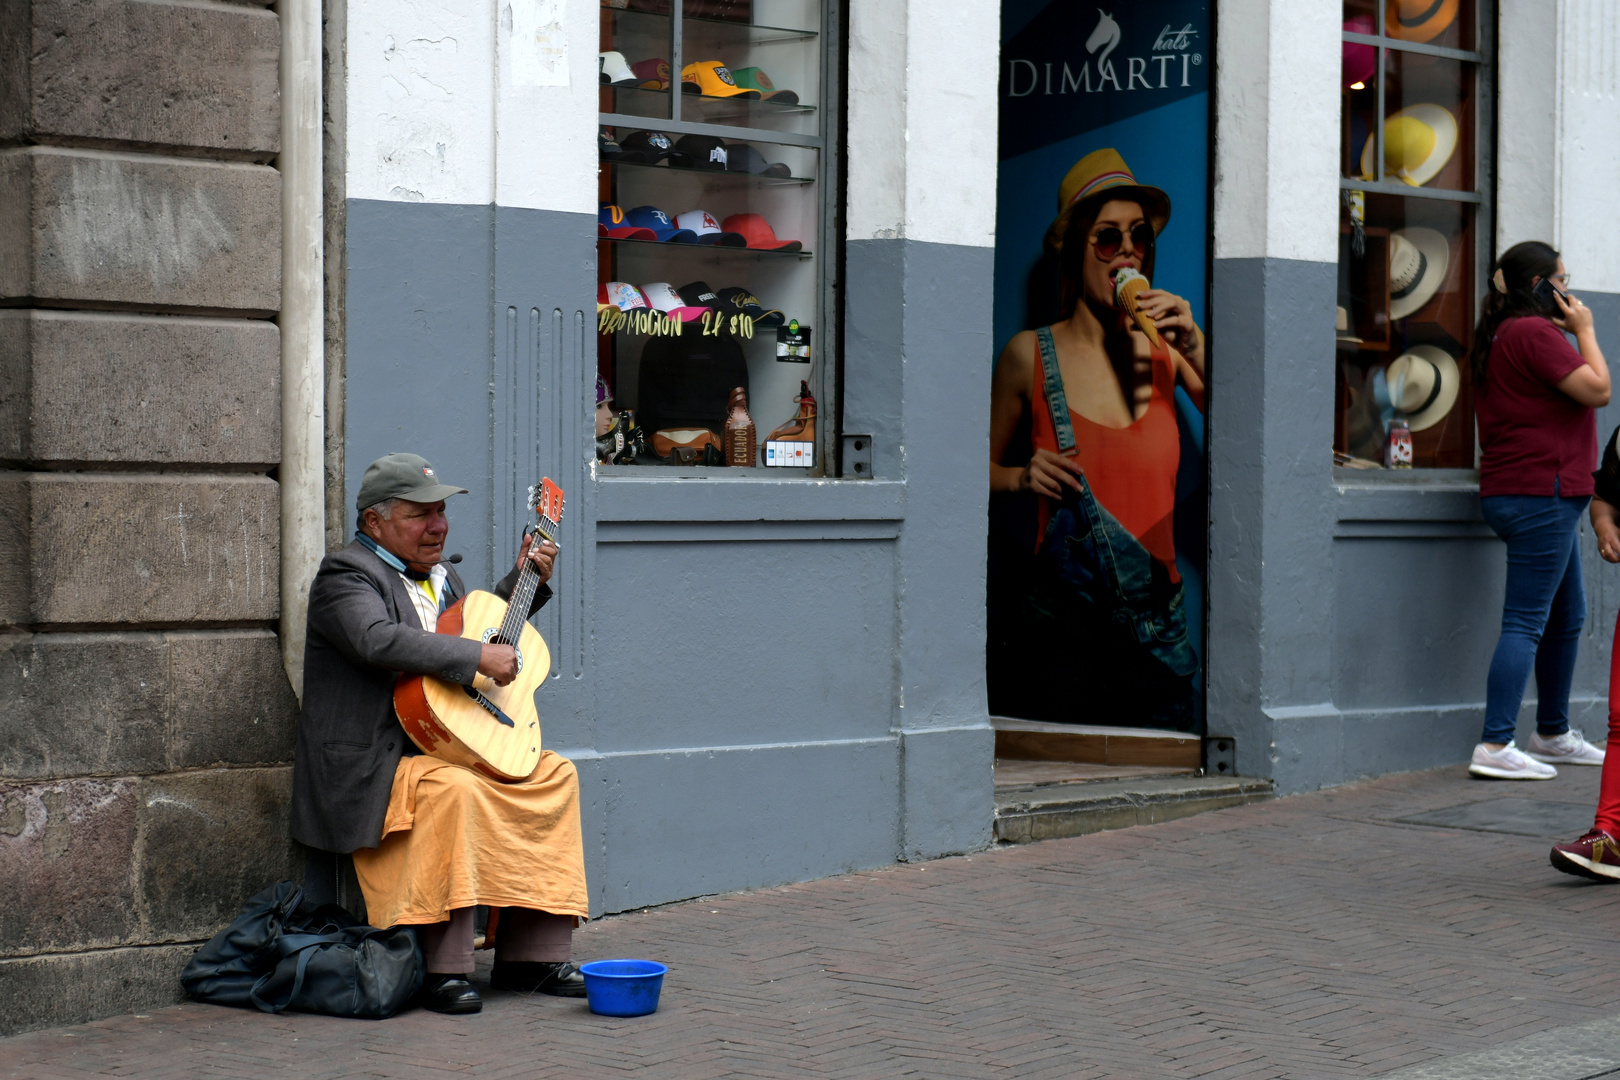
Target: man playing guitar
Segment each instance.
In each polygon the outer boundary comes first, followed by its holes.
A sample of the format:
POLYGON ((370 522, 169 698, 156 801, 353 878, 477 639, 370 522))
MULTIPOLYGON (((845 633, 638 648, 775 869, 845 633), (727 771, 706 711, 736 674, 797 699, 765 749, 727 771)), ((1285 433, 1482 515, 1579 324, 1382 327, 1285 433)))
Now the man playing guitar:
MULTIPOLYGON (((577 779, 572 763, 546 749, 529 778, 508 784, 417 751, 396 717, 393 692, 400 674, 422 674, 469 686, 479 673, 504 687, 516 678, 521 660, 513 646, 436 633, 437 616, 467 592, 455 569, 441 560, 448 531, 444 499, 466 490, 440 483, 429 463, 416 455, 395 453, 371 463, 357 499, 359 530, 353 543, 324 557, 309 596, 303 705, 296 752, 291 820, 293 838, 314 849, 351 854, 372 925, 418 925, 427 974, 422 1004, 441 1013, 477 1012, 482 1001, 472 984, 475 904, 499 910, 492 988, 583 997, 584 980, 570 960, 571 930, 588 914, 577 779)), ((541 578, 529 616, 550 598, 549 580, 558 548, 526 539, 515 567, 493 590, 508 600, 527 561, 541 578)))

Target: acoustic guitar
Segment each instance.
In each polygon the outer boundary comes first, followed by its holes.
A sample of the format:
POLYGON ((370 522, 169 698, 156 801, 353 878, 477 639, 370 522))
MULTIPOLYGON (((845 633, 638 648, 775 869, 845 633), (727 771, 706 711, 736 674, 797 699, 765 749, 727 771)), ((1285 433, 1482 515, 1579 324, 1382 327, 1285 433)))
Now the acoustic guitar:
MULTIPOLYGON (((541 754, 541 729, 533 695, 550 673, 550 656, 546 643, 526 618, 540 583, 539 572, 525 559, 509 603, 486 591, 473 590, 438 616, 437 631, 484 643, 512 644, 517 649, 518 673, 504 688, 480 673, 469 687, 427 675, 404 676, 395 684, 394 699, 396 714, 409 737, 424 753, 474 769, 498 781, 520 781, 533 774, 541 754)), ((547 477, 529 491, 529 507, 539 514, 533 542, 548 541, 556 545, 564 501, 563 491, 547 477)))

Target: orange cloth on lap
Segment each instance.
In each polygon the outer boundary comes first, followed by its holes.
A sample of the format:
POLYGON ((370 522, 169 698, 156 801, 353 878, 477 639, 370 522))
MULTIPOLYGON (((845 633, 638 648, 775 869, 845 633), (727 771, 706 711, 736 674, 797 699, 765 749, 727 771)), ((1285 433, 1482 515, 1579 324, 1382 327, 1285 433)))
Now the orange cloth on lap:
POLYGON ((380 847, 354 851, 353 862, 367 905, 367 919, 372 925, 427 924, 447 920, 452 909, 479 905, 519 907, 582 918, 588 916, 577 776, 571 761, 545 750, 534 773, 526 781, 499 784, 471 770, 424 755, 403 757, 396 769, 380 847))

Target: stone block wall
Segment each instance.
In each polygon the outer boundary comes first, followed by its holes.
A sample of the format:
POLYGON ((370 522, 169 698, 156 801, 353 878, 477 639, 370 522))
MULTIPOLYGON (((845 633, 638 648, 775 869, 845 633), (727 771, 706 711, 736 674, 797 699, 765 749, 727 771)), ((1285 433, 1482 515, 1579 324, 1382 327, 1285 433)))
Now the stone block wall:
POLYGON ((281 232, 277 16, 262 3, 200 4, 142 0, 16 0, 0 5, 0 1035, 177 1001, 179 967, 257 889, 299 871, 285 821, 297 708, 274 635, 279 603, 280 340, 281 232))

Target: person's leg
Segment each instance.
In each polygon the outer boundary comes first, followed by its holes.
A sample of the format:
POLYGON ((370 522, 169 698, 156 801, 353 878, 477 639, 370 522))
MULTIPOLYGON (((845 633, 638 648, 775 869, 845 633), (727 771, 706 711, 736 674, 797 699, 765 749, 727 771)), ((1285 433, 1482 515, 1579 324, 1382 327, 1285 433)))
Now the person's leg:
POLYGON ((502 908, 496 941, 495 958, 497 962, 504 961, 557 963, 566 962, 571 959, 571 940, 575 921, 572 917, 518 907, 502 908))
POLYGON ((496 943, 496 955, 491 976, 491 988, 524 993, 540 992, 556 996, 585 997, 584 979, 576 966, 569 962, 574 917, 515 907, 502 908, 496 943))
POLYGON ((420 1000, 424 1007, 440 1013, 470 1013, 481 1011, 481 998, 468 979, 474 969, 474 908, 466 907, 452 910, 446 921, 416 927, 418 940, 422 949, 426 975, 420 1000))
POLYGON ((453 909, 445 922, 418 926, 417 931, 423 953, 425 970, 430 974, 470 974, 474 969, 474 907, 453 909))
MULTIPOLYGON (((1600 785, 1600 791, 1594 827, 1607 833, 1612 837, 1620 838, 1620 752, 1613 757, 1605 756, 1600 785)), ((1611 647, 1611 667, 1609 685, 1609 743, 1620 747, 1614 740, 1620 736, 1620 615, 1617 615, 1614 643, 1611 647)))
POLYGON ((1488 673, 1485 720, 1480 742, 1494 750, 1512 740, 1524 694, 1553 600, 1566 571, 1568 550, 1564 543, 1558 503, 1555 497, 1493 496, 1480 500, 1486 521, 1507 544, 1507 570, 1501 633, 1488 673))
POLYGON ((1538 694, 1537 731, 1544 739, 1558 736, 1569 730, 1568 713, 1569 697, 1586 610, 1577 525, 1585 500, 1569 499, 1561 502, 1574 505, 1561 507, 1563 522, 1568 526, 1560 540, 1567 550, 1562 577, 1551 603, 1545 629, 1536 652, 1535 671, 1538 694))

